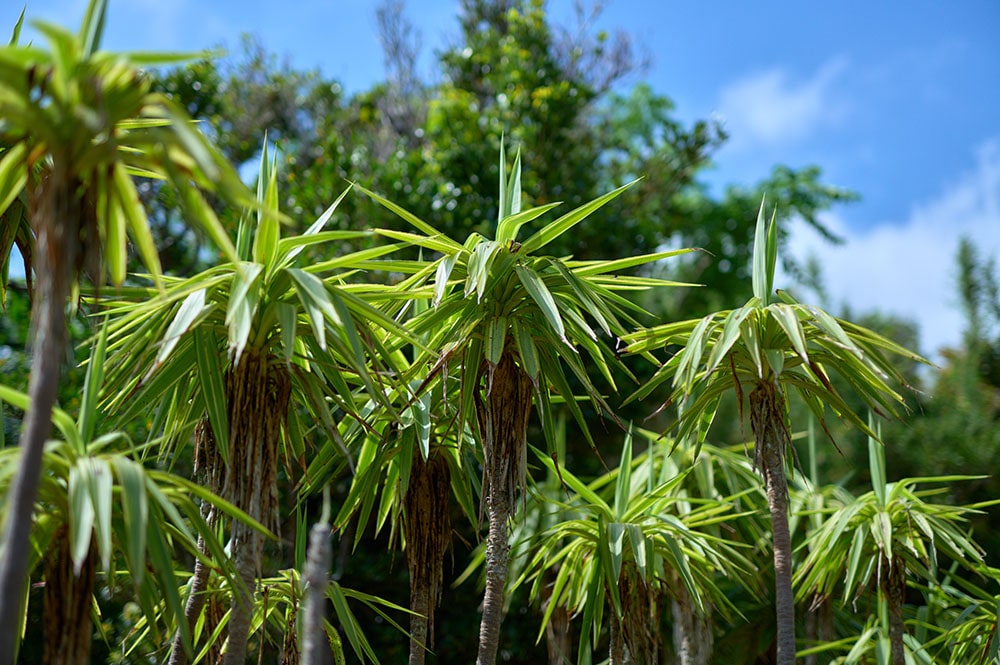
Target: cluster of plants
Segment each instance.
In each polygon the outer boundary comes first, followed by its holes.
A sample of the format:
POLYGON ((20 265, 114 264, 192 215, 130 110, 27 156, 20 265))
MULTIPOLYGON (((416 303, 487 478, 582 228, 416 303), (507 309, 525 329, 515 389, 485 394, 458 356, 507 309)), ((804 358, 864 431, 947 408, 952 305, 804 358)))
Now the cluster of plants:
MULTIPOLYGON (((668 117, 668 104, 641 86, 603 115, 589 116, 616 77, 605 36, 560 60, 541 3, 464 2, 467 49, 441 56, 450 81, 424 106, 425 90, 399 69, 390 84, 342 107, 329 83, 292 73, 254 78, 226 78, 208 61, 149 75, 143 68, 177 62, 176 56, 101 52, 106 2, 90 0, 79 34, 38 22, 44 46, 19 44, 20 20, 0 58, 0 237, 8 340, 28 338, 30 358, 8 343, 0 396, 11 424, 0 457, 0 663, 195 662, 463 662, 636 663, 972 663, 999 662, 997 574, 971 531, 994 503, 975 494, 957 505, 953 488, 984 482, 981 476, 921 474, 891 482, 887 464, 921 357, 878 331, 799 300, 773 283, 783 237, 777 211, 784 205, 816 225, 815 212, 851 195, 818 185, 816 171, 775 170, 776 207, 738 189, 713 204, 692 176, 721 135, 703 122, 688 130, 668 117), (275 102, 271 133, 258 137, 218 106, 268 91, 307 91, 308 118, 275 102), (819 468, 838 441, 867 474, 864 482, 824 482, 819 468), (726 267, 702 250, 675 248, 699 237, 722 248, 726 267), (238 175, 250 157, 257 163, 255 188, 238 175), (9 278, 16 246, 24 265, 23 281, 9 278), (501 63, 536 79, 509 84, 501 63)), ((997 295, 991 267, 968 255, 964 265, 970 312, 988 316, 997 295)), ((970 339, 973 394, 980 394, 993 339, 970 339)), ((379 13, 387 34, 406 35, 390 2, 379 13)), ((821 293, 809 270, 788 261, 792 273, 821 293)), ((401 40, 394 66, 412 57, 401 40)))

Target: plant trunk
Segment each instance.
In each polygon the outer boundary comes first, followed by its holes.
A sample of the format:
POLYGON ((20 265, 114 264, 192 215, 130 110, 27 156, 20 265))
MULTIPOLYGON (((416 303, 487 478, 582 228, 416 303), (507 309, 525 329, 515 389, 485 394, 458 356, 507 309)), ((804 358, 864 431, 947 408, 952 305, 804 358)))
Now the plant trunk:
MULTIPOLYGON (((818 645, 833 641, 834 637, 833 624, 833 610, 829 597, 815 597, 805 619, 807 637, 810 645, 818 645)), ((818 665, 819 661, 818 654, 811 654, 805 657, 804 665, 818 665)))
MULTIPOLYGON (((565 606, 560 604, 552 612, 545 629, 548 660, 548 665, 572 665, 571 624, 569 612, 565 606)), ((542 603, 542 609, 543 613, 547 610, 549 603, 553 602, 552 591, 558 568, 545 570, 546 581, 542 589, 543 596, 542 603)))
POLYGON ((476 400, 477 416, 484 453, 483 489, 489 522, 485 567, 486 581, 477 665, 495 665, 503 613, 504 593, 509 561, 509 538, 508 527, 517 493, 524 485, 526 469, 526 434, 531 409, 532 383, 529 376, 515 362, 511 353, 505 351, 498 365, 487 370, 485 400, 476 400))
POLYGON ((654 665, 659 662, 659 597, 658 589, 640 578, 638 570, 633 562, 625 562, 619 578, 618 587, 622 610, 621 631, 621 639, 624 645, 623 665, 654 665))
POLYGON ((78 573, 74 568, 70 548, 68 527, 62 527, 55 536, 53 546, 45 565, 45 588, 43 600, 44 631, 43 660, 44 665, 88 665, 90 658, 90 650, 93 627, 91 613, 93 590, 96 571, 96 561, 92 551, 85 558, 78 573))
MULTIPOLYGON (((807 613, 805 617, 805 634, 808 646, 814 646, 818 645, 818 626, 819 618, 817 609, 811 608, 807 613)), ((817 654, 813 653, 806 656, 804 660, 804 665, 818 665, 818 658, 817 654)))
POLYGON ((305 589, 303 603, 302 630, 302 665, 329 665, 333 663, 333 656, 325 628, 326 608, 326 594, 332 561, 331 533, 329 524, 320 522, 313 526, 310 532, 305 573, 305 589))
MULTIPOLYGON (((196 427, 194 435, 195 446, 194 459, 194 473, 199 482, 214 493, 220 492, 224 469, 208 419, 204 417, 196 427)), ((196 559, 192 576, 183 619, 188 628, 189 635, 193 634, 194 627, 206 603, 206 591, 211 570, 210 566, 201 559, 196 559)), ((188 653, 184 647, 184 637, 179 627, 171 648, 168 665, 188 665, 188 653)), ((209 525, 214 526, 217 520, 215 509, 202 502, 201 512, 209 525)), ((198 550, 205 558, 209 557, 203 536, 198 537, 198 550)))
MULTIPOLYGON (((196 559, 190 584, 189 593, 186 601, 183 621, 187 624, 189 636, 205 604, 205 593, 210 572, 210 567, 201 559, 196 559)), ((188 653, 185 649, 182 631, 179 627, 173 641, 168 665, 188 665, 188 653)), ((203 538, 199 535, 198 542, 198 548, 201 554, 208 556, 203 538)))
POLYGON ((905 598, 906 580, 903 562, 895 556, 891 563, 883 561, 883 566, 889 565, 889 571, 882 581, 882 590, 886 597, 888 608, 891 651, 892 665, 905 665, 905 652, 903 639, 905 632, 905 625, 903 617, 903 606, 905 598))
POLYGON ((426 461, 419 450, 414 451, 409 482, 404 499, 404 523, 406 552, 410 581, 410 624, 409 665, 424 665, 426 652, 434 644, 434 611, 440 600, 443 578, 443 560, 451 539, 451 527, 449 510, 450 472, 447 460, 434 448, 426 461))
MULTIPOLYGON (((278 450, 282 425, 287 416, 291 388, 289 379, 281 363, 271 363, 255 349, 245 349, 237 365, 228 373, 226 389, 229 402, 229 461, 223 495, 255 520, 271 528, 276 528, 278 450)), ((231 554, 238 577, 233 589, 227 642, 222 665, 245 665, 256 583, 261 572, 263 556, 263 537, 251 527, 234 519, 231 542, 231 554)))
POLYGON ((751 425, 755 439, 755 465, 764 476, 772 526, 776 597, 777 665, 795 665, 795 632, 794 599, 792 591, 792 552, 787 510, 788 495, 784 464, 784 453, 790 444, 785 419, 784 400, 774 382, 764 380, 758 384, 750 395, 751 425))
POLYGON ((714 637, 710 621, 698 612, 688 590, 675 574, 675 586, 677 597, 671 600, 673 620, 673 631, 674 649, 678 665, 707 665, 712 654, 714 637))
POLYGON ((262 554, 257 552, 261 549, 260 536, 249 527, 238 522, 234 524, 231 549, 238 578, 232 590, 232 597, 228 628, 228 637, 223 658, 223 665, 245 665, 249 639, 249 632, 253 609, 258 567, 262 554))
POLYGON ((504 592, 509 563, 508 521, 511 513, 508 495, 500 482, 490 489, 487 499, 489 523, 485 567, 486 578, 477 665, 495 665, 499 640, 499 632, 503 616, 504 592))
POLYGON ((615 614, 612 607, 611 616, 609 651, 609 665, 625 665, 625 646, 621 621, 615 614))
POLYGON ((410 611, 416 613, 410 616, 410 636, 408 665, 424 665, 426 651, 431 648, 428 638, 429 628, 429 617, 432 612, 433 604, 430 599, 430 592, 425 584, 418 584, 411 575, 410 586, 410 611))
POLYGON ((74 237, 79 223, 80 201, 74 181, 67 182, 60 171, 48 174, 34 195, 37 202, 32 218, 36 239, 36 276, 32 317, 33 321, 32 356, 28 391, 30 406, 25 415, 20 443, 22 455, 16 477, 6 499, 7 520, 2 542, 3 556, 0 560, 0 665, 9 665, 15 658, 20 637, 22 608, 26 598, 28 556, 34 508, 41 476, 44 445, 50 434, 52 409, 57 399, 61 364, 66 344, 65 305, 70 292, 72 271, 77 264, 78 238, 74 237))

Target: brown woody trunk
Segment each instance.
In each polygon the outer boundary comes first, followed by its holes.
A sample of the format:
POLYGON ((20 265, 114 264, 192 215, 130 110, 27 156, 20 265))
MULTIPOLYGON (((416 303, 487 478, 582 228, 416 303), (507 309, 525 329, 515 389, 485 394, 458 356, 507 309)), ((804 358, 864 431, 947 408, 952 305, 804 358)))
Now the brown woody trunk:
POLYGON ((526 469, 526 434, 531 409, 532 385, 530 377, 516 364, 510 352, 505 352, 496 368, 487 371, 487 388, 485 400, 477 400, 477 416, 484 453, 484 476, 483 489, 489 521, 485 566, 486 578, 477 665, 494 665, 496 661, 509 559, 509 542, 508 523, 512 514, 517 491, 523 487, 526 469))
POLYGON ((47 174, 34 194, 31 219, 36 237, 35 266, 36 277, 32 316, 33 320, 32 355, 28 391, 30 406, 25 415, 20 443, 22 454, 17 473, 6 499, 8 516, 2 542, 4 555, 0 560, 0 665, 13 662, 19 637, 21 608, 26 596, 28 556, 33 512, 41 475, 44 446, 51 432, 51 413, 57 399, 61 360, 64 356, 66 331, 65 308, 81 242, 79 235, 81 226, 85 226, 84 203, 74 180, 67 180, 64 173, 55 168, 47 174))
MULTIPOLYGON (((254 519, 271 528, 276 527, 277 486, 276 481, 281 427, 287 416, 290 393, 290 381, 280 362, 272 363, 254 349, 245 349, 239 362, 227 375, 227 395, 229 402, 229 461, 223 495, 254 519)), ((233 589, 227 644, 222 665, 245 665, 256 582, 261 572, 263 553, 263 541, 260 534, 245 524, 234 521, 232 530, 231 553, 241 584, 237 583, 233 589)))
POLYGON ((792 591, 792 552, 787 510, 788 495, 784 464, 784 454, 789 444, 789 436, 785 421, 784 400, 774 382, 762 380, 750 394, 751 427, 755 438, 755 465, 764 476, 767 496, 772 525, 776 594, 777 665, 795 665, 795 654, 794 597, 792 591))
POLYGON ((895 556, 891 562, 883 561, 883 567, 889 567, 888 571, 882 579, 881 584, 883 592, 886 596, 888 608, 891 651, 891 658, 893 665, 905 665, 905 652, 903 639, 905 632, 905 625, 903 617, 903 607, 905 599, 906 583, 905 569, 902 560, 895 556))
POLYGON ((64 526, 55 536, 53 546, 45 563, 45 587, 43 599, 43 610, 45 633, 43 649, 43 665, 85 665, 89 663, 92 631, 91 611, 93 590, 96 571, 96 562, 92 551, 86 556, 78 574, 74 569, 71 555, 68 528, 64 526))
POLYGON ((440 600, 443 578, 443 560, 450 542, 451 528, 449 508, 450 472, 446 459, 436 450, 431 450, 429 458, 425 461, 420 451, 415 449, 407 491, 404 497, 404 522, 407 561, 410 579, 410 608, 413 613, 410 619, 410 636, 409 665, 424 665, 426 650, 434 647, 434 611, 440 600))

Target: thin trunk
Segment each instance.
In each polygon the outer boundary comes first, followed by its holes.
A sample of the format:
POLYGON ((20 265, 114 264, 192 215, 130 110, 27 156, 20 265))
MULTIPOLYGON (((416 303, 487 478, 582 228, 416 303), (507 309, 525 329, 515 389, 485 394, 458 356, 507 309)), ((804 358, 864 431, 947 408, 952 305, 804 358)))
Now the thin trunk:
MULTIPOLYGON (((186 601, 183 621, 187 624, 190 635, 205 604, 207 584, 211 570, 209 566, 201 559, 196 559, 192 576, 190 583, 189 594, 186 601)), ((173 641, 168 665, 188 665, 188 654, 184 647, 183 633, 178 629, 173 641)), ((199 535, 198 542, 198 549, 202 554, 208 556, 203 538, 199 535)))
MULTIPOLYGON (((546 642, 548 658, 548 665, 572 665, 571 625, 569 612, 565 606, 560 604, 553 610, 546 627, 546 642)), ((544 573, 547 579, 543 587, 542 612, 547 611, 548 606, 553 600, 551 596, 554 582, 559 567, 548 570, 544 573)))
MULTIPOLYGON (((834 637, 833 622, 833 610, 829 597, 815 597, 806 617, 806 626, 807 638, 810 645, 818 645, 833 641, 834 637)), ((820 659, 816 653, 806 656, 804 665, 818 665, 820 659)))
POLYGON ((559 606, 553 612, 546 627, 546 639, 548 659, 548 665, 571 665, 572 661, 571 630, 571 624, 569 612, 564 606, 559 606))
POLYGON ((44 445, 50 434, 52 409, 57 399, 61 362, 65 349, 65 308, 70 289, 71 272, 76 265, 77 239, 72 236, 76 231, 80 202, 74 182, 67 183, 59 171, 48 174, 36 193, 37 202, 32 219, 36 237, 36 280, 33 304, 33 341, 28 393, 31 405, 25 415, 21 440, 22 455, 16 477, 6 499, 8 516, 2 542, 3 556, 0 560, 0 665, 10 665, 15 657, 20 636, 22 605, 26 602, 27 566, 34 507, 41 476, 44 445))
POLYGON ((414 613, 410 618, 410 636, 408 665, 424 665, 426 651, 432 648, 428 640, 428 617, 432 611, 432 603, 430 599, 430 592, 426 585, 417 585, 411 576, 410 611, 414 613))
POLYGON ((834 616, 833 605, 829 599, 826 599, 820 609, 818 621, 819 627, 819 631, 818 635, 821 642, 832 642, 835 638, 834 616))
POLYGON ((755 465, 764 476, 772 526, 776 595, 777 665, 795 665, 795 654, 794 597, 792 591, 792 552, 787 510, 788 495, 784 464, 784 454, 790 440, 785 422, 784 403, 776 385, 769 380, 758 383, 750 395, 751 425, 755 438, 755 465))
POLYGON ((261 545, 259 535, 246 525, 236 522, 233 527, 231 550, 238 579, 232 590, 232 599, 228 627, 228 637, 223 658, 223 665, 245 665, 254 600, 259 562, 262 557, 257 553, 261 545))
MULTIPOLYGON (((218 493, 222 489, 221 484, 224 471, 223 464, 217 448, 213 432, 207 418, 202 418, 195 430, 194 473, 199 482, 213 492, 218 493)), ((194 627, 206 603, 206 592, 211 566, 201 559, 196 559, 185 606, 184 621, 188 627, 189 635, 193 633, 194 627)), ((188 654, 184 647, 183 633, 178 629, 173 642, 168 665, 188 665, 188 654)), ((216 522, 216 511, 206 503, 202 503, 201 512, 209 525, 214 526, 216 522)), ((198 542, 198 550, 205 558, 209 557, 204 538, 199 535, 198 542)))
POLYGON ((326 616, 326 593, 332 561, 331 531, 329 524, 317 523, 310 531, 306 568, 304 572, 305 586, 302 620, 302 665, 328 665, 333 663, 333 656, 324 624, 326 616))
POLYGON ((443 562, 451 537, 449 501, 451 479, 447 460, 434 448, 426 462, 418 449, 414 451, 409 483, 404 500, 404 523, 406 552, 410 581, 410 625, 409 665, 424 665, 426 650, 434 647, 434 612, 440 601, 443 578, 443 562))
POLYGON ((673 629, 674 649, 678 665, 707 665, 712 654, 714 637, 710 620, 699 613, 687 589, 675 574, 675 586, 677 597, 671 600, 673 620, 673 629))
POLYGON ((70 548, 68 528, 64 527, 57 534, 51 551, 45 565, 45 588, 43 602, 45 637, 43 648, 43 665, 85 665, 89 663, 92 631, 91 613, 93 590, 96 571, 96 561, 92 551, 86 556, 78 574, 74 569, 70 548))
POLYGON ((477 665, 495 665, 503 613, 504 593, 509 561, 509 540, 508 523, 512 514, 517 491, 523 487, 526 470, 526 432, 531 409, 532 385, 530 377, 516 364, 510 352, 505 352, 497 366, 489 370, 486 378, 487 388, 486 399, 477 401, 477 414, 484 453, 484 478, 483 487, 489 521, 485 568, 486 578, 477 665))
POLYGON ((510 517, 510 504, 506 490, 501 483, 496 483, 490 490, 487 500, 488 504, 489 528, 485 564, 486 580, 477 661, 477 665, 493 665, 496 661, 496 654, 498 649, 500 628, 503 616, 504 591, 509 565, 509 552, 508 521, 510 517))
POLYGON ((610 632, 609 655, 609 665, 625 665, 625 661, 626 653, 621 620, 617 617, 612 608, 611 617, 610 632))
POLYGON ((889 566, 888 572, 882 580, 882 589, 886 597, 888 608, 891 651, 892 665, 905 665, 905 653, 903 637, 905 633, 905 625, 903 617, 903 606, 905 598, 906 581, 903 563, 897 556, 890 564, 883 560, 883 567, 889 566))
MULTIPOLYGON (((818 608, 812 607, 807 612, 805 618, 805 636, 807 641, 807 645, 814 646, 818 644, 818 608)), ((804 660, 804 665, 818 665, 817 654, 813 653, 806 656, 804 660)))

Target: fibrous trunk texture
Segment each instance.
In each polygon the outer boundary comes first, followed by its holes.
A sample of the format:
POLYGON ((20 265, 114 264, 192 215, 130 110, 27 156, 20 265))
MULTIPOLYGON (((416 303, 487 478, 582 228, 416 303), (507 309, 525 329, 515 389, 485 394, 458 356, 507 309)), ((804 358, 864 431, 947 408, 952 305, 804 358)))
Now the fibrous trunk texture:
POLYGON ((641 665, 658 663, 659 641, 659 594, 656 589, 642 580, 634 563, 624 562, 618 582, 618 591, 621 603, 622 615, 620 623, 613 616, 612 629, 618 623, 617 636, 613 635, 612 644, 611 662, 623 665, 641 665))
MULTIPOLYGON (((196 427, 194 437, 195 444, 194 465, 194 473, 200 483, 214 493, 221 493, 224 468, 208 418, 203 418, 196 427)), ((191 633, 206 603, 206 594, 211 568, 203 559, 196 559, 188 593, 183 620, 191 633)), ((183 633, 178 629, 173 642, 168 665, 188 665, 188 654, 184 647, 183 633)), ((209 525, 214 526, 217 519, 215 509, 203 502, 201 510, 209 525)), ((198 544, 199 552, 207 559, 208 553, 203 538, 199 535, 198 544)))
POLYGON ((91 614, 92 598, 96 569, 96 562, 92 550, 84 560, 78 573, 74 568, 70 548, 68 527, 64 527, 56 534, 51 550, 45 563, 45 584, 43 607, 45 638, 43 648, 43 665, 85 665, 89 663, 92 629, 91 614))
POLYGON ((906 580, 904 565, 901 559, 895 556, 891 562, 882 561, 883 575, 881 582, 882 590, 886 597, 888 607, 892 665, 905 665, 905 654, 903 637, 905 633, 905 625, 903 617, 903 605, 905 600, 906 580), (888 566, 888 572, 883 569, 888 566))
POLYGON ((687 589, 679 579, 675 579, 676 597, 672 599, 671 604, 673 619, 673 631, 674 649, 678 665, 708 665, 713 649, 714 637, 710 620, 698 612, 696 605, 687 589))
POLYGON ((530 377, 516 364, 510 352, 505 352, 496 368, 487 372, 485 400, 477 400, 477 416, 484 453, 483 489, 489 521, 485 567, 486 578, 477 665, 495 665, 498 646, 509 557, 509 522, 519 488, 523 487, 526 469, 526 434, 531 409, 532 385, 530 377))
POLYGON ((770 381, 761 381, 749 395, 751 426, 755 440, 754 464, 765 478, 767 498, 772 524, 776 595, 777 649, 777 665, 795 665, 794 597, 792 591, 792 553, 787 510, 788 494, 783 455, 790 444, 785 418, 784 400, 775 383, 770 381))
POLYGON ((409 665, 424 665, 426 650, 434 647, 434 612, 440 601, 443 578, 443 562, 451 537, 449 499, 451 479, 447 459, 433 448, 426 462, 419 450, 415 450, 407 491, 404 497, 404 524, 407 561, 410 579, 410 609, 413 613, 410 619, 410 638, 409 665))
POLYGON ((306 568, 304 572, 305 584, 302 619, 302 656, 301 665, 327 665, 333 662, 333 657, 325 628, 326 593, 332 561, 331 531, 329 524, 317 523, 310 531, 306 568))
MULTIPOLYGON (((253 349, 246 349, 236 366, 228 373, 226 386, 229 403, 229 463, 223 492, 224 496, 254 519, 268 527, 276 528, 275 510, 277 503, 276 479, 281 428, 287 417, 291 383, 280 362, 273 363, 253 349)), ((223 661, 224 665, 245 665, 250 624, 256 581, 262 572, 263 544, 261 535, 246 524, 234 520, 230 546, 235 568, 240 579, 233 587, 227 644, 223 661)))
POLYGON ((31 345, 32 355, 28 392, 31 406, 25 414, 20 442, 22 455, 16 476, 6 498, 8 516, 2 544, 4 554, 0 561, 0 665, 13 662, 21 624, 19 617, 26 594, 28 556, 33 510, 41 477, 44 445, 50 434, 52 409, 57 399, 61 360, 64 356, 66 335, 65 308, 80 247, 79 230, 81 226, 83 203, 74 181, 55 171, 45 177, 34 194, 32 223, 36 239, 35 263, 36 277, 32 316, 33 336, 31 345))

